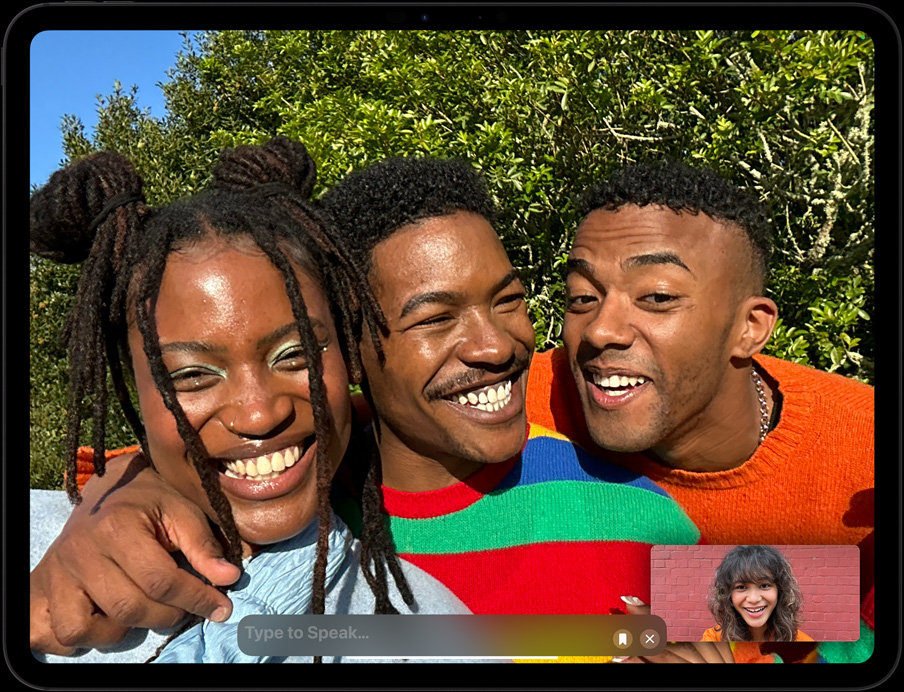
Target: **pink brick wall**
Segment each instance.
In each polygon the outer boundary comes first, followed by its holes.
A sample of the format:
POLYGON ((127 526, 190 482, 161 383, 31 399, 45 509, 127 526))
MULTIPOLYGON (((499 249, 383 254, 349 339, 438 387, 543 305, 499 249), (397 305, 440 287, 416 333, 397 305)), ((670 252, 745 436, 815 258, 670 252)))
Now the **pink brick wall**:
MULTIPOLYGON (((860 580, 859 575, 860 554, 856 546, 777 546, 789 561, 798 580, 803 597, 801 630, 817 641, 854 641, 859 639, 860 580)), ((651 612, 666 620, 669 641, 699 641, 706 629, 715 625, 707 606, 708 591, 717 567, 725 554, 734 546, 700 545, 694 546, 654 546, 651 551, 651 612)))

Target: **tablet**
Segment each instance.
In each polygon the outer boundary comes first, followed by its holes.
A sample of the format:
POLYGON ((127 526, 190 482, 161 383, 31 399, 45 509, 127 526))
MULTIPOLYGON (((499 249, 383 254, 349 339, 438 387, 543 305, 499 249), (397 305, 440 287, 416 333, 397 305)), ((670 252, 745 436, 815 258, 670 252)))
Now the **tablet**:
MULTIPOLYGON (((900 35, 892 18, 872 6, 556 3, 66 3, 25 7, 9 24, 3 44, 5 353, 4 490, 7 509, 4 584, 6 606, 5 650, 12 675, 32 686, 61 688, 417 687, 644 688, 864 688, 879 684, 894 672, 901 654, 900 219, 900 35), (37 560, 59 525, 40 531, 41 514, 31 511, 31 536, 15 518, 45 490, 61 490, 66 354, 53 341, 76 285, 75 274, 53 274, 28 256, 23 232, 29 194, 61 164, 106 147, 130 156, 146 178, 149 204, 163 203, 200 188, 220 149, 263 142, 279 134, 305 143, 319 170, 315 198, 353 171, 393 156, 465 158, 483 175, 499 209, 497 229, 526 286, 538 353, 561 346, 567 253, 581 219, 577 199, 587 188, 626 164, 667 159, 712 167, 768 205, 776 237, 773 277, 767 287, 781 318, 764 353, 874 386, 876 436, 852 437, 855 450, 877 449, 874 477, 839 508, 825 499, 852 462, 842 453, 827 466, 837 469, 806 496, 807 511, 841 527, 811 541, 800 540, 793 521, 757 541, 756 526, 777 526, 791 510, 763 494, 745 517, 727 516, 718 531, 700 525, 700 545, 656 544, 649 553, 649 614, 570 612, 559 622, 483 620, 478 631, 503 632, 489 646, 496 659, 475 663, 478 629, 453 638, 457 626, 441 618, 397 635, 413 647, 386 655, 414 660, 438 656, 434 637, 450 646, 445 662, 384 669, 373 663, 265 675, 227 664, 172 669, 92 658, 75 667, 44 661, 26 647, 25 552, 31 546, 37 560), (752 544, 787 555, 804 601, 799 628, 815 644, 783 649, 778 640, 749 655, 751 641, 731 643, 741 668, 655 664, 669 642, 696 643, 722 631, 713 595, 716 571, 732 549, 752 544), (100 69, 117 79, 99 88, 95 114, 52 92, 100 69), (153 77, 138 76, 143 40, 173 46, 153 77), (39 155, 38 115, 57 119, 56 148, 39 155), (30 392, 29 414, 13 396, 30 392)), ((244 646, 284 656, 290 632, 308 632, 307 620, 255 620, 244 646)), ((758 594, 733 608, 753 628, 772 601, 758 594)), ((329 651, 373 661, 385 652, 334 640, 329 651)), ((122 415, 113 415, 108 448, 135 442, 122 415)), ((357 631, 351 622, 310 625, 318 633, 357 631)), ((712 489, 706 516, 718 516, 718 489, 712 489)))

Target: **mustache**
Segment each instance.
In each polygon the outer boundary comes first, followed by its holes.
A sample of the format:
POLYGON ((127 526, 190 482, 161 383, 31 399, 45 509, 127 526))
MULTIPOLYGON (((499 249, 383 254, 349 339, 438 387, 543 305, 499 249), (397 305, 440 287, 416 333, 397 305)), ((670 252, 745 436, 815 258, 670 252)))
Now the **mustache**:
POLYGON ((424 391, 425 397, 430 401, 443 399, 457 391, 470 388, 483 382, 495 375, 506 373, 512 374, 525 370, 529 367, 531 359, 531 353, 525 352, 513 356, 511 360, 497 368, 472 368, 460 374, 446 378, 439 382, 431 383, 424 391))

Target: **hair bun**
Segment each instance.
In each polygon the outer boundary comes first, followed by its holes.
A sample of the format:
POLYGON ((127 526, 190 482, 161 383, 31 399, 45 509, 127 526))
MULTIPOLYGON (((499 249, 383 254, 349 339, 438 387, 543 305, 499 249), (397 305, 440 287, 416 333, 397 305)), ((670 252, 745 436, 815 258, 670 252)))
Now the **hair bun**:
POLYGON ((62 263, 77 263, 85 260, 90 253, 97 231, 92 223, 105 208, 109 201, 119 195, 140 194, 143 183, 132 163, 124 156, 111 152, 100 152, 84 158, 54 173, 45 186, 35 192, 30 201, 30 249, 32 253, 62 263))
POLYGON ((280 136, 260 146, 243 145, 221 153, 219 162, 213 170, 214 187, 223 190, 236 191, 249 190, 260 185, 270 183, 282 183, 297 189, 306 200, 310 197, 316 178, 316 165, 304 145, 299 142, 280 136))

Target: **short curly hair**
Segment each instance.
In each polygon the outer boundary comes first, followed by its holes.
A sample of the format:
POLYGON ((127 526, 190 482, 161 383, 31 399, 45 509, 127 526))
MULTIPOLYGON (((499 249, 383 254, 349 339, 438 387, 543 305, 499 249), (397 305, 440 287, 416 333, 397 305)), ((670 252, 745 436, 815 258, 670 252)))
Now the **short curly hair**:
POLYGON ((582 219, 596 209, 616 210, 625 205, 647 206, 651 204, 664 206, 676 211, 688 211, 694 214, 702 212, 716 220, 731 223, 743 229, 749 239, 757 265, 755 275, 760 283, 765 282, 773 250, 773 233, 767 210, 753 194, 736 186, 710 168, 689 166, 681 162, 668 160, 652 163, 640 163, 617 169, 609 178, 587 190, 578 201, 578 210, 582 219))
POLYGON ((350 174, 321 197, 319 203, 332 218, 336 229, 343 238, 345 247, 356 259, 363 270, 370 271, 373 248, 404 226, 423 220, 465 211, 480 215, 493 224, 497 211, 483 179, 469 163, 460 159, 444 159, 429 157, 396 157, 382 161, 350 174))

